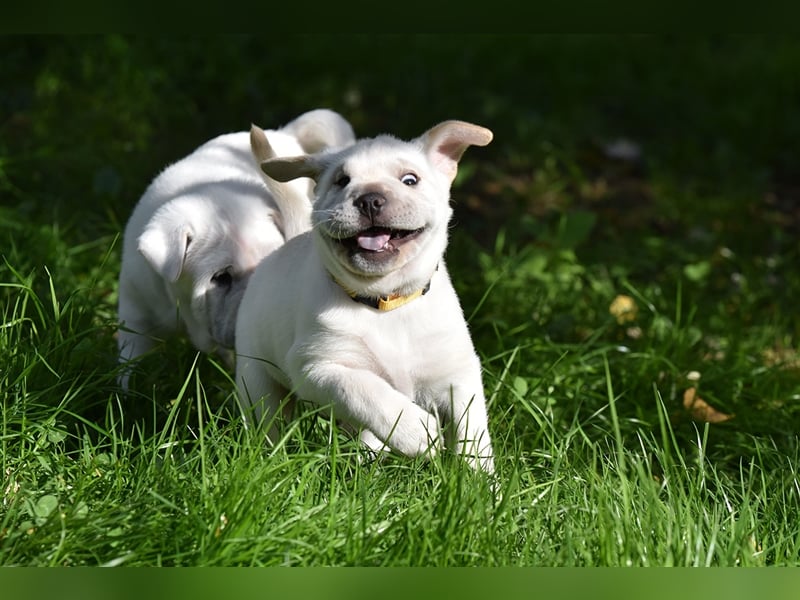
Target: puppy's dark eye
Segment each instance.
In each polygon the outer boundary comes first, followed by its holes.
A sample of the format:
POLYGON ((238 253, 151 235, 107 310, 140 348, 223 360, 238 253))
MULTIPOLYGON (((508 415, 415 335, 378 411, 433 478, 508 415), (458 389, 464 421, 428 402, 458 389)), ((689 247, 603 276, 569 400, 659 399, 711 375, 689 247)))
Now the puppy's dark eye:
POLYGON ((409 186, 413 186, 417 184, 419 180, 417 176, 413 173, 406 173, 399 179, 402 183, 409 186))
POLYGON ((344 187, 348 185, 350 181, 351 180, 349 176, 345 174, 341 174, 334 182, 336 186, 340 187, 344 187))
POLYGON ((229 270, 226 268, 214 274, 211 278, 213 284, 219 287, 223 287, 227 288, 231 286, 233 281, 233 277, 229 270))

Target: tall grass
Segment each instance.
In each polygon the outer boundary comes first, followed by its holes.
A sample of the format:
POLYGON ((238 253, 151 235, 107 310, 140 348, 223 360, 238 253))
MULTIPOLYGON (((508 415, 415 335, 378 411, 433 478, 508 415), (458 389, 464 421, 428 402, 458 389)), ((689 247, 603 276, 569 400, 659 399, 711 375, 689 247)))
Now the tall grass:
MULTIPOLYGON (((492 426, 498 454, 498 474, 491 480, 471 471, 455 456, 426 461, 389 456, 374 461, 318 411, 309 410, 279 444, 270 448, 257 430, 244 428, 233 410, 227 378, 211 360, 180 346, 172 351, 184 355, 174 388, 158 386, 134 399, 118 396, 108 359, 94 365, 80 355, 87 339, 96 338, 84 352, 96 356, 98 339, 110 336, 109 323, 91 325, 103 302, 84 289, 63 302, 51 276, 42 281, 5 266, 19 281, 3 286, 8 301, 2 328, 3 371, 2 466, 4 475, 0 562, 12 565, 797 565, 800 539, 796 525, 800 506, 796 440, 776 444, 763 435, 720 441, 713 425, 676 425, 659 384, 649 384, 650 423, 633 417, 614 371, 621 355, 618 346, 595 342, 582 347, 549 343, 534 338, 486 360, 492 426), (573 408, 562 408, 554 382, 571 387, 580 400, 573 408), (147 403, 151 416, 131 423, 130 402, 147 403), (521 376, 527 360, 538 361, 539 381, 521 376)), ((503 293, 499 282, 490 295, 503 293)))
POLYGON ((0 565, 494 565, 747 566, 800 565, 800 480, 797 473, 800 414, 798 230, 792 164, 799 122, 792 103, 800 49, 788 40, 678 40, 657 38, 387 37, 377 49, 371 38, 357 36, 348 44, 301 37, 291 52, 249 36, 195 40, 109 38, 5 40, 0 102, 14 113, 0 137, 0 443, 0 565), (285 120, 301 107, 329 105, 348 115, 361 135, 386 130, 405 136, 417 134, 441 118, 467 118, 495 129, 493 145, 467 155, 453 191, 456 214, 447 260, 482 361, 498 473, 492 478, 473 472, 455 455, 417 461, 391 455, 376 460, 331 422, 324 410, 307 407, 283 439, 270 447, 257 429, 244 427, 236 409, 230 374, 210 356, 198 355, 184 339, 170 340, 139 362, 127 397, 118 390, 115 333, 120 230, 136 198, 156 171, 217 132, 285 120), (643 165, 614 162, 602 154, 604 140, 628 136, 641 145, 643 165), (325 71, 314 60, 335 47, 341 59, 325 71), (420 74, 419 64, 449 65, 442 75, 420 74), (240 60, 271 51, 272 61, 240 60), (319 76, 299 79, 288 74, 310 71, 319 76), (705 413, 685 399, 702 399, 705 413), (386 59, 401 46, 397 64, 386 59))

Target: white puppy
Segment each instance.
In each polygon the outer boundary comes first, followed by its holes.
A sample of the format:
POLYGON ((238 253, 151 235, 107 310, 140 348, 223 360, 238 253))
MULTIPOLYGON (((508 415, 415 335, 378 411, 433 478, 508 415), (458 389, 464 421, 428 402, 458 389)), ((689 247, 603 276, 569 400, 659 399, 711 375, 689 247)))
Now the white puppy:
MULTIPOLYGON (((253 406, 255 419, 271 420, 288 392, 318 405, 331 407, 334 417, 361 429, 362 440, 377 451, 385 445, 405 455, 413 456, 434 452, 440 446, 440 426, 448 448, 463 454, 472 465, 492 472, 494 464, 479 362, 459 303, 443 261, 451 215, 450 190, 462 154, 469 145, 487 145, 493 137, 490 130, 460 121, 445 121, 409 143, 387 135, 361 140, 346 149, 290 158, 277 158, 261 162, 262 171, 279 182, 309 177, 317 181, 312 220, 314 229, 298 236, 264 259, 253 275, 241 303, 236 330, 236 379, 243 410, 253 406)), ((292 190, 275 185, 275 194, 292 195, 292 190)), ((271 438, 277 434, 274 420, 271 438)))
MULTIPOLYGON (((299 179, 291 184, 295 193, 284 206, 270 194, 251 152, 248 131, 219 136, 201 146, 189 156, 171 165, 154 179, 136 206, 125 228, 119 288, 119 321, 118 344, 120 361, 126 363, 151 349, 160 338, 184 329, 197 349, 207 352, 217 350, 225 357, 225 348, 233 348, 236 312, 250 274, 261 259, 288 239, 310 227, 310 194, 314 182, 309 179, 299 179)), ((294 155, 352 144, 355 138, 349 123, 337 113, 324 108, 304 113, 281 129, 267 132, 275 155, 294 155)), ((129 368, 120 377, 120 383, 127 389, 129 368)))

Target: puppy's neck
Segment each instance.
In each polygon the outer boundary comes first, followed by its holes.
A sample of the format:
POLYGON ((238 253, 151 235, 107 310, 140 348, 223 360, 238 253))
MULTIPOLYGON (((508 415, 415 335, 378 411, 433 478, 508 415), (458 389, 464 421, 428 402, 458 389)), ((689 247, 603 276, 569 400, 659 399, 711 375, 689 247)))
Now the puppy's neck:
POLYGON ((339 280, 332 276, 334 281, 356 302, 366 305, 382 312, 390 311, 400 307, 426 294, 430 290, 431 284, 430 279, 425 286, 410 293, 406 294, 395 293, 383 296, 375 297, 361 295, 345 286, 339 280))

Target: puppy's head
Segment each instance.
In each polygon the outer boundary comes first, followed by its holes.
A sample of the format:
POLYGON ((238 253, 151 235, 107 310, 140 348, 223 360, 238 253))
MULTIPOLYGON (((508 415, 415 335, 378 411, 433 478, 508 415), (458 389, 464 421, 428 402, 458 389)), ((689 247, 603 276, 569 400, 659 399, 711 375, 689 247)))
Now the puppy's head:
POLYGON ((419 137, 408 142, 386 135, 360 140, 354 145, 339 151, 289 158, 276 158, 261 163, 262 170, 275 180, 286 181, 299 177, 311 177, 317 182, 312 220, 326 266, 334 277, 355 292, 375 296, 397 293, 408 293, 423 286, 431 277, 444 252, 447 242, 447 229, 452 211, 450 204, 450 187, 457 172, 458 162, 469 145, 487 145, 492 139, 491 130, 461 121, 446 121, 432 128, 419 137))
POLYGON ((138 249, 154 271, 163 281, 172 301, 177 304, 180 316, 193 343, 201 350, 210 351, 218 346, 233 347, 236 311, 249 278, 260 259, 283 243, 283 238, 269 210, 250 199, 229 198, 223 212, 203 198, 183 198, 164 205, 153 216, 138 241, 138 249))

